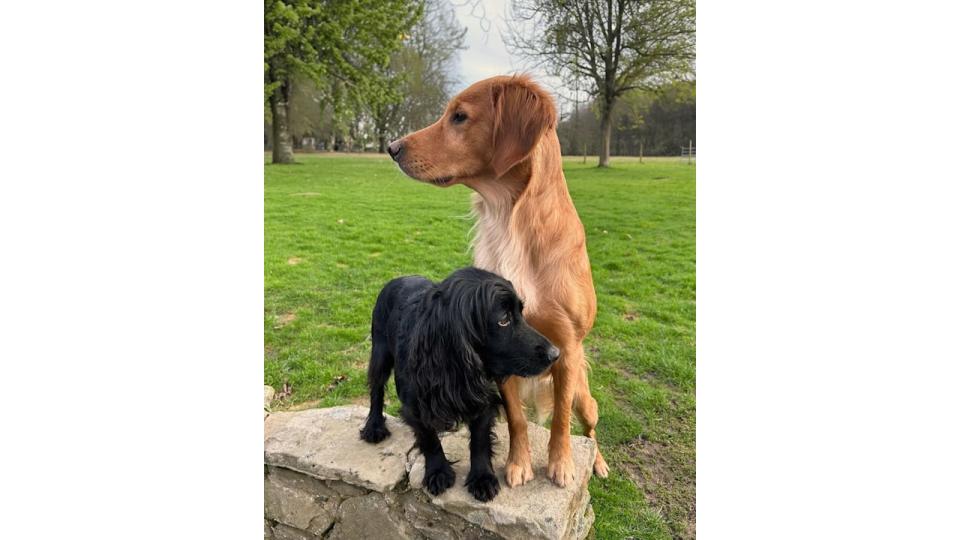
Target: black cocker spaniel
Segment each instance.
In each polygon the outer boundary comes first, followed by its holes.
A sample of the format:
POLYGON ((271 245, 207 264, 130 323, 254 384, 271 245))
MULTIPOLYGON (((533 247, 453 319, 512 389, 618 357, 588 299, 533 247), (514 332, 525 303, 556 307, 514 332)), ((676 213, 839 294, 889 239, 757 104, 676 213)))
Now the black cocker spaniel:
POLYGON ((546 338, 526 323, 522 316, 523 305, 510 282, 492 273, 472 267, 460 269, 438 284, 419 276, 408 276, 391 280, 379 294, 372 316, 372 350, 368 373, 371 401, 370 413, 359 436, 365 441, 376 444, 390 435, 383 414, 385 385, 393 368, 402 418, 414 431, 417 446, 425 457, 424 485, 431 494, 438 495, 454 484, 455 474, 443 451, 437 432, 453 430, 460 422, 468 422, 470 431, 471 467, 465 484, 470 493, 480 501, 489 501, 499 492, 499 484, 492 466, 493 426, 501 400, 496 383, 511 375, 530 376, 542 373, 559 357, 560 351, 546 338))

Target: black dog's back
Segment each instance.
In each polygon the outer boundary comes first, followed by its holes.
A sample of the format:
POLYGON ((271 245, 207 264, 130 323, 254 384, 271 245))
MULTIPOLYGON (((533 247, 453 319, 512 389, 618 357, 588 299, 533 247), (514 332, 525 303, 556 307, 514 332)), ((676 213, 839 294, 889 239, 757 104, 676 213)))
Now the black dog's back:
POLYGON ((390 435, 382 415, 385 386, 395 365, 395 353, 397 349, 402 315, 404 306, 409 306, 414 296, 425 292, 434 283, 421 276, 406 276, 391 280, 384 287, 378 296, 373 312, 371 327, 372 350, 367 376, 368 384, 371 391, 371 412, 370 419, 361 431, 360 435, 363 440, 372 443, 378 443, 390 435))
POLYGON ((422 294, 433 285, 431 281, 421 276, 405 276, 388 281, 378 296, 373 312, 371 328, 371 335, 374 342, 378 336, 385 338, 390 337, 396 338, 395 334, 400 320, 392 320, 391 314, 399 314, 401 307, 409 304, 415 295, 422 294))

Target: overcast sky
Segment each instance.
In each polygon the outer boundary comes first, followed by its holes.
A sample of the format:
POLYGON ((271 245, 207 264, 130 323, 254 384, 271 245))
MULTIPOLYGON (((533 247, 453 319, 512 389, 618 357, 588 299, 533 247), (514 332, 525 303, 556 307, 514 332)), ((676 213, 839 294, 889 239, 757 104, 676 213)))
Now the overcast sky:
POLYGON ((451 0, 461 25, 468 27, 464 42, 468 49, 460 52, 459 59, 459 70, 460 84, 456 87, 457 92, 479 80, 496 75, 527 71, 554 93, 558 90, 559 80, 548 76, 541 70, 523 70, 524 66, 520 59, 511 57, 502 39, 502 33, 506 32, 505 22, 508 12, 509 0, 451 0))

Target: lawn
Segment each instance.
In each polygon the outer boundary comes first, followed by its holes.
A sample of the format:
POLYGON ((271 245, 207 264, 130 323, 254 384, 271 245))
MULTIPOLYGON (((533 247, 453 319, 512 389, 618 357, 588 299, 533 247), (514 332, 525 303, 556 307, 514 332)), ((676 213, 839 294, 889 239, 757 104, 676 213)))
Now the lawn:
MULTIPOLYGON (((591 366, 590 383, 601 412, 597 435, 612 472, 607 480, 594 477, 589 485, 596 517, 596 538, 693 538, 695 530, 695 167, 675 159, 614 159, 611 169, 597 170, 594 159, 567 158, 565 170, 571 194, 585 227, 598 300, 597 323, 585 343, 591 366)), ((470 190, 462 186, 440 189, 407 179, 384 157, 301 155, 296 165, 265 165, 265 352, 265 383, 279 389, 287 382, 293 390, 280 407, 295 408, 360 403, 366 399, 365 370, 370 350, 369 319, 377 293, 385 282, 400 275, 421 274, 436 281, 472 261, 468 248, 470 190)), ((388 412, 395 415, 399 407, 390 384, 388 412)))

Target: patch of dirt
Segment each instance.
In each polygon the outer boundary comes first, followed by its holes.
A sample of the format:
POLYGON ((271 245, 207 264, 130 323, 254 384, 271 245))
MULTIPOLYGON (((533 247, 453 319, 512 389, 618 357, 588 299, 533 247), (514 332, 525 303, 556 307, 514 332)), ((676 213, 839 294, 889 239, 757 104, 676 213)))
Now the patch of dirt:
POLYGON ((289 265, 296 265, 302 262, 302 259, 298 257, 290 257, 287 261, 288 266, 289 265))
MULTIPOLYGON (((287 406, 280 404, 272 410, 276 411, 300 411, 317 408, 321 406, 322 401, 318 399, 313 400, 309 400, 287 406)), ((369 396, 367 394, 349 399, 349 403, 365 407, 369 407, 369 396)), ((326 387, 328 391, 333 389, 334 387, 347 379, 346 375, 338 375, 331 384, 326 387)), ((391 403, 387 399, 386 404, 391 403)))
POLYGON ((620 464, 626 474, 636 486, 642 490, 651 508, 656 509, 665 514, 674 538, 685 540, 696 538, 696 500, 695 467, 685 466, 678 462, 680 457, 668 445, 639 438, 624 448, 632 459, 620 464))
POLYGON ((275 324, 274 329, 278 329, 282 328, 286 326, 292 322, 297 318, 296 313, 291 312, 281 314, 277 318, 277 324, 275 324))
POLYGON ((311 400, 295 404, 283 410, 290 411, 300 411, 314 408, 318 408, 320 404, 320 400, 311 400))
POLYGON ((639 438, 634 442, 629 444, 626 449, 628 453, 635 461, 626 462, 626 471, 635 485, 643 489, 650 503, 654 504, 656 499, 653 489, 654 485, 666 485, 673 482, 673 476, 666 464, 666 445, 659 443, 639 438))
POLYGON ((623 314, 623 319, 627 321, 633 321, 639 318, 640 317, 638 313, 634 311, 629 311, 623 314))

